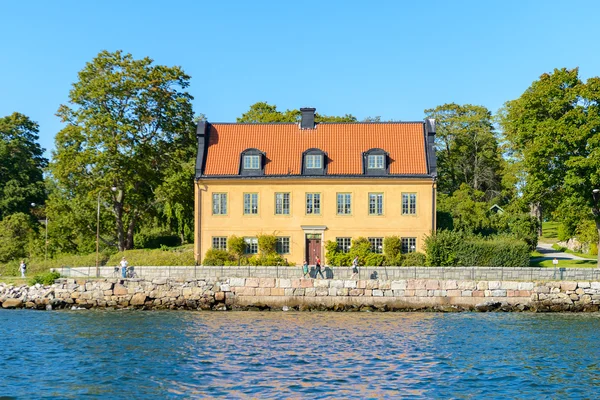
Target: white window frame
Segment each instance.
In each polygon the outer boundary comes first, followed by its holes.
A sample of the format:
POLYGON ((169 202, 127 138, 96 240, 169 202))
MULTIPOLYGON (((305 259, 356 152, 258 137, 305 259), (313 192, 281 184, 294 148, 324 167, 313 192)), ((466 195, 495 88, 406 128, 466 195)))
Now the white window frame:
POLYGON ((276 192, 275 195, 275 215, 290 215, 290 192, 276 192))
POLYGON ((212 211, 213 215, 227 215, 227 193, 213 193, 212 196, 212 211))
POLYGON ((308 169, 322 169, 323 167, 323 161, 322 163, 323 156, 320 154, 309 154, 305 155, 305 168, 308 169))
POLYGON ((351 193, 337 193, 337 215, 351 215, 352 211, 351 202, 352 204, 352 198, 351 193))
POLYGON ((368 155, 368 169, 384 169, 385 167, 385 155, 381 154, 371 154, 373 155, 368 155))
POLYGON ((416 193, 403 193, 402 196, 402 215, 416 215, 416 201, 417 203, 416 197, 417 197, 416 193))
POLYGON ((243 168, 246 170, 259 170, 260 168, 260 155, 244 155, 243 158, 243 168))
POLYGON ((258 193, 244 193, 243 198, 243 204, 244 208, 243 213, 245 215, 258 215, 258 193))
POLYGON ((306 193, 306 197, 305 207, 306 215, 321 215, 321 192, 312 192, 306 193))
POLYGON ((382 193, 377 193, 373 192, 375 193, 370 193, 368 194, 369 204, 369 215, 383 215, 384 203, 384 194, 382 193))

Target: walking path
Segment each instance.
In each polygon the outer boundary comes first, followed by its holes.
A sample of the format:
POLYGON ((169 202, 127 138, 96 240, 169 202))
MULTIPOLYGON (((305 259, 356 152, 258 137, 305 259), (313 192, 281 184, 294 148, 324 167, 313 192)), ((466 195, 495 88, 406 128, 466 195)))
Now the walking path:
POLYGON ((543 257, 536 257, 532 259, 536 261, 541 260, 550 260, 555 258, 559 260, 563 260, 567 259, 574 260, 588 260, 588 259, 568 253, 558 251, 552 248, 552 244, 548 243, 538 243, 536 250, 540 253, 544 255, 543 257))

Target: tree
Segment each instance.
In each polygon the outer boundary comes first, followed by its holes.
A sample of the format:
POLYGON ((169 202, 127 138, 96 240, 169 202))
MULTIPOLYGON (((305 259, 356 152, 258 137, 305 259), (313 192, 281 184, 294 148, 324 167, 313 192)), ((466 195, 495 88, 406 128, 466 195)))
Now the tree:
MULTIPOLYGON (((239 123, 257 123, 290 122, 298 122, 301 117, 301 113, 299 109, 289 110, 282 112, 278 110, 276 105, 271 105, 266 102, 258 102, 252 105, 251 105, 249 110, 236 120, 239 123)), ((315 122, 357 122, 357 118, 349 114, 342 116, 328 116, 317 113, 315 115, 315 122)))
POLYGON ((501 156, 492 121, 492 115, 486 107, 467 104, 463 105, 452 103, 425 110, 426 117, 436 119, 436 141, 438 165, 438 187, 441 192, 450 194, 457 190, 464 183, 473 189, 484 193, 487 200, 497 196, 501 191, 501 156))
POLYGON ((584 84, 579 78, 577 68, 570 70, 563 68, 542 75, 517 99, 506 103, 501 122, 506 136, 516 154, 521 158, 526 177, 524 194, 530 203, 552 204, 556 209, 555 214, 559 216, 567 214, 578 215, 573 209, 586 210, 589 217, 594 219, 598 233, 600 230, 600 211, 592 193, 593 189, 600 188, 600 78, 592 77, 584 84))
POLYGON ((0 219, 17 212, 28 213, 31 203, 42 204, 45 200, 43 170, 47 165, 48 160, 43 157, 43 150, 38 143, 38 124, 30 120, 27 116, 16 112, 11 115, 0 119, 0 219))
POLYGON ((15 213, 4 218, 0 223, 0 262, 6 262, 14 259, 26 257, 29 243, 34 238, 35 234, 32 224, 31 217, 23 213, 15 213))
POLYGON ((114 245, 121 251, 133 247, 133 238, 137 223, 150 212, 161 199, 157 199, 155 192, 165 179, 167 171, 178 170, 173 165, 181 162, 182 149, 189 148, 194 139, 193 130, 192 96, 186 92, 190 77, 179 67, 156 66, 150 58, 135 60, 129 53, 102 51, 78 73, 78 79, 69 94, 69 105, 61 105, 57 114, 67 126, 58 133, 51 171, 62 193, 69 201, 84 205, 90 212, 87 217, 88 226, 95 226, 94 215, 97 201, 102 207, 102 217, 106 219, 106 209, 110 209, 114 219, 112 235, 100 238, 104 243, 114 245))

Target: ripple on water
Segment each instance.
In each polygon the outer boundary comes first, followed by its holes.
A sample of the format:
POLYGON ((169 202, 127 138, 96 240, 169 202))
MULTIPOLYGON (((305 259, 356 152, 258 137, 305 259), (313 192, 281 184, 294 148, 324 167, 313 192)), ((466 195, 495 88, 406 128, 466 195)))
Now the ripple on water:
POLYGON ((152 312, 113 311, 41 312, 0 310, 0 371, 0 395, 45 398, 188 398, 217 397, 240 398, 370 398, 393 397, 416 398, 468 398, 480 396, 504 398, 545 397, 594 398, 599 383, 597 342, 600 320, 597 314, 469 314, 402 313, 152 312))

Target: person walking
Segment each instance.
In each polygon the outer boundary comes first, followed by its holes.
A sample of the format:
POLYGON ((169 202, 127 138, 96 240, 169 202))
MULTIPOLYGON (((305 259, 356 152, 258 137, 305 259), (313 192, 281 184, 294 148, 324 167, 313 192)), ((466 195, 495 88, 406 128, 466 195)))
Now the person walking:
POLYGON ((122 278, 126 278, 127 274, 128 263, 125 257, 122 257, 122 258, 120 262, 121 272, 122 278))
POLYGON ((304 260, 303 267, 302 266, 303 274, 303 278, 306 278, 308 276, 310 279, 308 264, 306 260, 304 260))
POLYGON ((27 267, 25 261, 23 260, 21 260, 20 267, 21 277, 23 278, 27 277, 25 275, 27 267))
POLYGON ((317 274, 320 274, 321 278, 321 279, 325 279, 325 278, 321 270, 321 262, 318 256, 316 257, 315 268, 315 279, 317 278, 317 274))
POLYGON ((357 277, 358 273, 358 269, 359 259, 357 255, 352 262, 352 274, 350 279, 354 279, 357 277))

